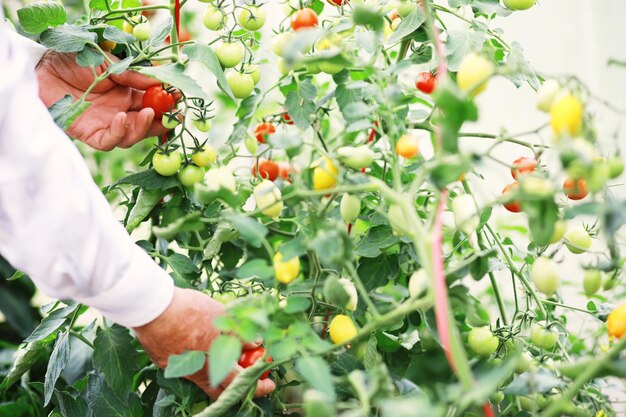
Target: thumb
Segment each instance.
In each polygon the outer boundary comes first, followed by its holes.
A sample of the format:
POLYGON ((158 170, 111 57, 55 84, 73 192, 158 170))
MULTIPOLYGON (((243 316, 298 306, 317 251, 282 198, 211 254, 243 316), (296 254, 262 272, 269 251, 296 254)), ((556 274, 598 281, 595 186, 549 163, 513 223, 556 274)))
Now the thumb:
POLYGON ((252 342, 245 342, 242 344, 242 348, 243 350, 247 350, 254 349, 262 345, 262 339, 258 339, 252 342))

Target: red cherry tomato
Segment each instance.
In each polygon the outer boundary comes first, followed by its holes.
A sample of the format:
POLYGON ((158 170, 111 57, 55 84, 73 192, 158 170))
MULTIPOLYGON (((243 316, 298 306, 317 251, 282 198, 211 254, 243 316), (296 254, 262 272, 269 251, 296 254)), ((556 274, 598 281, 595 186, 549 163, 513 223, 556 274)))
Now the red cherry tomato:
POLYGON ((518 175, 521 174, 531 173, 535 171, 538 163, 534 158, 530 157, 520 157, 513 162, 511 170, 511 174, 514 179, 518 179, 518 175))
POLYGON ((328 3, 339 7, 340 6, 344 4, 348 3, 349 0, 327 0, 328 3))
POLYGON ((416 88, 422 92, 426 94, 431 94, 434 90, 436 86, 436 77, 430 72, 421 72, 418 76, 416 82, 416 88))
POLYGON ((155 112, 155 118, 160 119, 164 113, 171 111, 175 106, 174 96, 160 86, 151 86, 144 94, 142 100, 142 108, 152 108, 155 112))
MULTIPOLYGON (((273 182, 277 178, 278 178, 280 170, 278 165, 276 162, 268 160, 260 160, 258 166, 258 175, 273 182)), ((252 171, 253 175, 257 175, 257 166, 254 164, 252 171)))
POLYGON ((279 176, 284 179, 287 180, 289 179, 289 175, 292 170, 290 165, 289 162, 282 161, 284 162, 278 162, 279 172, 279 176))
POLYGON ((294 123, 291 118, 287 112, 286 111, 283 115, 283 120, 284 120, 286 124, 291 125, 295 124, 294 123))
POLYGON ((268 135, 275 133, 275 128, 273 124, 271 123, 263 122, 258 125, 255 129, 254 133, 259 143, 265 143, 265 139, 266 139, 268 135))
POLYGON ((318 16, 316 12, 312 9, 307 7, 297 11, 291 15, 291 26, 294 31, 297 31, 302 29, 311 28, 317 26, 318 22, 318 16))
POLYGON ((580 200, 585 198, 589 193, 585 179, 580 179, 576 180, 572 179, 566 179, 563 185, 563 190, 569 199, 574 200, 580 200))
MULTIPOLYGON (((247 368, 251 366, 258 360, 264 356, 266 351, 263 347, 259 347, 243 351, 241 356, 238 362, 238 364, 244 368, 247 368)), ((270 371, 268 370, 261 375, 260 379, 264 379, 268 377, 270 371)), ((272 362, 271 356, 266 357, 267 363, 272 362)))
MULTIPOLYGON (((516 200, 510 200, 502 205, 509 211, 514 213, 518 213, 522 211, 521 203, 516 200)), ((518 187, 520 183, 514 182, 509 184, 504 188, 502 192, 503 196, 505 196, 510 193, 515 191, 514 188, 518 187)))

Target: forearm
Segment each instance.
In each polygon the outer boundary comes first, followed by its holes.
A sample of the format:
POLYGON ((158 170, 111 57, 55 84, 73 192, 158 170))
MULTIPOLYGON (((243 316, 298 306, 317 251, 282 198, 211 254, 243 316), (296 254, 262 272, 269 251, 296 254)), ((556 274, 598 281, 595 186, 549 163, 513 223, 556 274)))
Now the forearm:
POLYGON ((115 220, 106 200, 93 181, 78 151, 57 126, 38 97, 36 80, 30 64, 23 52, 7 41, 0 23, 0 59, 3 77, 0 81, 0 253, 16 267, 24 271, 48 294, 61 298, 70 298, 99 309, 112 320, 127 326, 140 326, 159 316, 169 306, 173 293, 172 279, 151 260, 140 248, 133 244, 123 227, 115 220))

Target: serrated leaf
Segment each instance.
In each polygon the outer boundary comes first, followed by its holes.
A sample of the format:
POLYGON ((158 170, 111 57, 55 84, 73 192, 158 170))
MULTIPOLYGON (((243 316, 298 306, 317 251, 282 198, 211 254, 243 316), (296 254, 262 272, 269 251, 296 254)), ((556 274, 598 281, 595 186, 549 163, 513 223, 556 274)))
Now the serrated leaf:
POLYGON ((13 364, 6 375, 0 386, 0 390, 5 391, 21 378, 21 376, 29 370, 37 361, 47 345, 47 343, 41 342, 34 342, 36 343, 31 343, 21 346, 16 352, 13 364))
POLYGON ((115 182, 103 190, 105 194, 116 187, 123 184, 129 184, 148 190, 160 189, 165 191, 166 190, 177 187, 179 183, 176 177, 165 177, 160 175, 151 169, 149 170, 129 175, 115 182))
POLYGON ((181 91, 187 96, 201 98, 207 102, 211 100, 196 81, 185 73, 185 66, 177 63, 173 63, 154 67, 144 67, 136 68, 136 71, 165 83, 170 84, 181 91))
POLYGON ((91 104, 90 102, 86 102, 84 101, 79 104, 72 107, 74 101, 74 97, 68 94, 53 104, 48 109, 54 119, 55 123, 63 130, 67 130, 71 125, 91 104))
POLYGON ((164 373, 165 378, 177 378, 191 375, 202 369, 206 361, 206 353, 198 351, 189 351, 179 355, 171 355, 168 360, 167 366, 164 373))
POLYGON ((151 47, 155 47, 161 45, 165 40, 172 30, 173 26, 173 20, 171 15, 168 15, 165 19, 160 22, 152 31, 152 33, 148 42, 151 47))
POLYGON ((123 393, 117 394, 109 387, 101 375, 90 375, 87 396, 89 405, 93 413, 94 417, 144 417, 143 408, 141 402, 135 393, 123 393))
POLYGON ((363 277, 363 283, 367 291, 370 291, 390 281, 394 280, 399 271, 398 258, 396 255, 388 255, 384 254, 375 258, 362 258, 357 269, 359 276, 363 277))
POLYGON ((90 32, 83 27, 75 26, 66 25, 55 28, 47 29, 41 33, 40 38, 41 44, 48 48, 59 52, 63 52, 67 53, 72 52, 78 52, 85 48, 88 43, 97 43, 97 34, 90 32))
POLYGON ((287 298, 287 304, 283 310, 286 314, 293 314, 300 313, 305 311, 309 308, 311 304, 311 300, 307 297, 302 297, 292 296, 287 298))
POLYGON ((356 247, 354 253, 357 255, 371 258, 379 256, 383 250, 388 248, 398 242, 398 238, 393 233, 391 228, 386 225, 380 225, 369 229, 366 235, 359 243, 356 247))
POLYGON ((69 360, 70 355, 69 332, 67 331, 60 334, 57 339, 49 361, 45 377, 44 390, 44 406, 48 405, 52 397, 56 383, 58 379, 69 360))
POLYGON ((328 364, 324 360, 319 357, 311 356, 301 358, 296 361, 296 370, 311 387, 325 394, 331 401, 335 401, 335 395, 334 382, 328 364))
POLYGON ((301 129, 305 129, 311 126, 311 116, 315 111, 315 105, 312 101, 304 99, 295 91, 290 91, 287 95, 285 101, 285 107, 289 115, 296 126, 301 129))
POLYGON ((481 46, 484 41, 484 35, 479 32, 471 30, 450 30, 447 35, 446 46, 446 57, 449 71, 458 71, 459 65, 463 58, 470 52, 480 50, 481 46))
POLYGON ((388 44, 393 44, 399 41, 406 36, 410 35, 416 30, 423 24, 425 20, 425 16, 423 11, 421 7, 416 7, 411 13, 401 20, 400 24, 393 32, 389 37, 386 42, 388 44))
POLYGON ((232 336, 221 335, 212 342, 209 354, 211 359, 209 366, 210 385, 214 387, 218 386, 232 371, 238 360, 241 355, 241 344, 238 339, 232 336))
POLYGON ((232 223, 235 228, 240 234, 243 239, 253 247, 261 247, 265 239, 265 237, 268 233, 267 227, 255 220, 240 214, 229 214, 225 218, 232 223))
POLYGON ((165 194, 162 190, 157 189, 153 190, 146 190, 142 188, 140 190, 135 203, 132 208, 126 221, 126 229, 129 234, 131 232, 143 222, 165 194))
POLYGON ((93 343, 94 345, 93 362, 94 367, 103 373, 108 385, 112 390, 120 395, 125 394, 132 391, 132 381, 134 373, 139 370, 140 366, 138 354, 132 343, 134 340, 127 329, 117 325, 105 328, 99 327, 96 332, 96 337, 93 343))
POLYGON ((187 45, 183 48, 182 52, 187 55, 190 60, 194 62, 199 62, 206 66, 217 78, 217 83, 219 88, 232 99, 234 100, 234 97, 230 88, 226 80, 224 72, 218 59, 213 50, 207 45, 196 44, 194 45, 187 45))
POLYGON ((190 258, 184 255, 178 253, 174 253, 166 258, 167 263, 171 266, 173 270, 182 275, 193 274, 198 274, 201 272, 196 265, 192 262, 190 258))
POLYGON ((49 2, 39 2, 31 3, 18 10, 17 13, 20 25, 25 32, 33 34, 38 34, 50 27, 58 26, 64 24, 67 18, 65 10, 61 2, 54 1, 49 2))
POLYGON ((272 267, 268 265, 266 261, 262 259, 254 259, 247 262, 240 267, 237 271, 236 276, 242 279, 250 278, 267 279, 274 277, 274 271, 272 267))
POLYGON ((102 35, 104 39, 110 40, 115 42, 119 44, 131 44, 135 42, 136 38, 130 34, 123 31, 116 27, 112 26, 107 26, 104 30, 102 35))
POLYGON ((93 67, 101 65, 104 61, 104 57, 100 53, 95 50, 91 48, 85 48, 76 54, 76 63, 83 67, 93 67))
POLYGON ((132 63, 133 58, 132 57, 128 57, 120 61, 116 62, 108 67, 108 72, 112 74, 120 74, 128 69, 132 63))

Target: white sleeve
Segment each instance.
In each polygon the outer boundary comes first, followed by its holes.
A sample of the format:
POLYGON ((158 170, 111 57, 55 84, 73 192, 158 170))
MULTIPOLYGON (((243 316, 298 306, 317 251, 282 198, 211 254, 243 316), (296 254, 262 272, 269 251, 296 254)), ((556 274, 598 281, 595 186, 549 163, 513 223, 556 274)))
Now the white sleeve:
POLYGON ((44 46, 27 38, 20 35, 6 26, 4 31, 9 39, 9 42, 13 44, 17 48, 23 50, 30 59, 33 67, 37 65, 47 50, 44 46))
POLYGON ((6 35, 8 29, 0 16, 0 142, 0 253, 15 267, 27 273, 42 290, 52 296, 63 299, 72 299, 98 309, 112 321, 130 327, 146 324, 160 315, 171 302, 174 290, 173 281, 144 251, 133 243, 123 227, 114 218, 108 203, 92 179, 86 165, 79 152, 63 132, 57 127, 44 105, 39 99, 37 83, 33 69, 24 51, 6 35))

